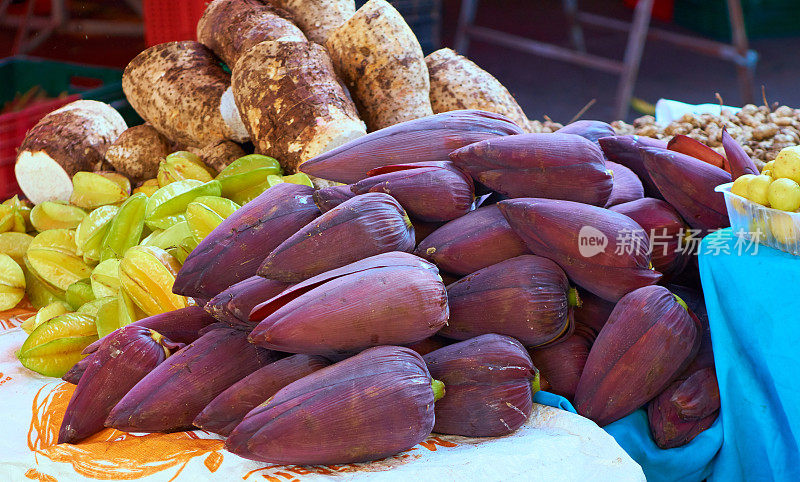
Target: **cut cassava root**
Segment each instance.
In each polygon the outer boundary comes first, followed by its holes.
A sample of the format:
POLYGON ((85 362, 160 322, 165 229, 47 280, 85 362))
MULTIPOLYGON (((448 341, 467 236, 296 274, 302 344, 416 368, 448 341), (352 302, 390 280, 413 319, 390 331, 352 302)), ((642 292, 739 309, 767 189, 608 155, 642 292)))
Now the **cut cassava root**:
POLYGON ((258 44, 242 55, 233 68, 232 82, 235 99, 257 151, 279 159, 287 172, 294 172, 301 163, 367 133, 364 124, 359 118, 355 107, 336 77, 329 58, 323 47, 310 42, 266 41, 258 44))
POLYGON ((148 48, 133 59, 125 68, 122 81, 123 90, 128 100, 139 115, 168 138, 191 147, 203 147, 210 143, 226 139, 241 142, 247 140, 247 134, 243 127, 229 90, 231 78, 222 68, 217 57, 206 47, 195 40, 165 43, 148 48))
POLYGON ((41 119, 26 135, 20 147, 15 167, 16 179, 21 189, 32 202, 37 204, 47 201, 68 201, 73 191, 71 178, 76 172, 102 170, 104 166, 104 156, 111 145, 127 128, 125 121, 115 109, 104 103, 91 100, 78 100, 52 112, 41 119))
POLYGON ((428 55, 425 59, 430 77, 430 101, 434 113, 466 109, 474 109, 492 112, 504 115, 521 127, 525 127, 528 121, 524 112, 512 95, 496 78, 465 57, 448 48, 443 48, 428 55))
POLYGON ((430 99, 430 85, 427 66, 418 40, 399 12, 384 0, 370 0, 345 23, 330 35, 325 44, 338 74, 344 79, 369 129, 373 131, 402 122, 433 114, 430 99))

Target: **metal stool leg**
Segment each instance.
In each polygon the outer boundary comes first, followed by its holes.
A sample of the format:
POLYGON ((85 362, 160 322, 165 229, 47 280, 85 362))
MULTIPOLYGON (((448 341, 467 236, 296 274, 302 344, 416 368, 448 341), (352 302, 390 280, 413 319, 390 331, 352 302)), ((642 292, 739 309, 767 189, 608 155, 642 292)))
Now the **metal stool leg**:
POLYGON ((639 0, 635 9, 634 18, 628 38, 624 59, 624 65, 618 86, 616 99, 615 118, 623 120, 625 119, 629 109, 630 100, 632 96, 644 48, 649 26, 652 8, 654 0, 639 0))
POLYGON ((569 26, 570 32, 570 40, 574 49, 579 52, 585 53, 586 49, 585 44, 582 27, 580 23, 577 19, 578 13, 578 0, 563 0, 563 6, 569 26))
POLYGON ((743 59, 748 59, 743 62, 737 62, 736 66, 742 100, 743 103, 753 103, 754 79, 755 60, 751 62, 748 55, 749 47, 744 21, 743 13, 740 0, 727 0, 733 44, 743 59))
POLYGON ((469 45, 469 36, 467 31, 473 26, 478 4, 478 0, 462 0, 454 43, 455 49, 459 54, 466 55, 469 45))

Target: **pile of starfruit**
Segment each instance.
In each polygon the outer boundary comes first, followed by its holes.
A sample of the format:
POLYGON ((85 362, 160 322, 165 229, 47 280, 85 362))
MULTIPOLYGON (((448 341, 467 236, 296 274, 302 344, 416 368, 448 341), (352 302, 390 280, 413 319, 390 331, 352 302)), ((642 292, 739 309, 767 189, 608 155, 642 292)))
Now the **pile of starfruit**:
POLYGON ((305 173, 282 177, 280 165, 275 159, 257 154, 243 156, 217 174, 191 152, 180 151, 169 155, 162 161, 156 178, 145 181, 133 189, 127 177, 114 172, 79 172, 72 179, 74 190, 69 203, 45 202, 35 206, 16 196, 0 204, 0 311, 14 308, 25 299, 38 311, 23 322, 22 328, 30 335, 16 355, 23 365, 44 375, 60 377, 82 357, 81 351, 92 342, 119 328, 142 318, 192 305, 195 300, 171 293, 175 276, 188 255, 204 238, 237 209, 277 183, 285 182, 312 185, 305 173))

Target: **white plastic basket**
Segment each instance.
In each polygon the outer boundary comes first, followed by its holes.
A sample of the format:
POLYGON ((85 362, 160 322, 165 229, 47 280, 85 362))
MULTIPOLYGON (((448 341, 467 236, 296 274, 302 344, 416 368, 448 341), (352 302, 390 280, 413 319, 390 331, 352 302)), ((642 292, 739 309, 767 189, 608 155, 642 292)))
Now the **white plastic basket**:
POLYGON ((715 191, 724 194, 728 214, 733 232, 754 242, 800 256, 800 213, 788 212, 766 207, 731 192, 732 182, 715 187, 715 191))

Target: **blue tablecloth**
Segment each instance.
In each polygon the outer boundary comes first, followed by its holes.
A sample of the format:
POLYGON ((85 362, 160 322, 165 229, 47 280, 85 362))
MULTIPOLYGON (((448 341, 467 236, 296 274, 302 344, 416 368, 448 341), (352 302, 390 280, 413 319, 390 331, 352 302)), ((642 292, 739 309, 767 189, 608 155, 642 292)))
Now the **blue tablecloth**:
POLYGON ((703 238, 700 253, 700 269, 715 355, 716 370, 722 398, 721 418, 724 434, 724 442, 715 462, 710 480, 723 482, 773 480, 800 481, 800 453, 797 448, 800 437, 800 258, 765 246, 742 246, 729 228, 703 238))

